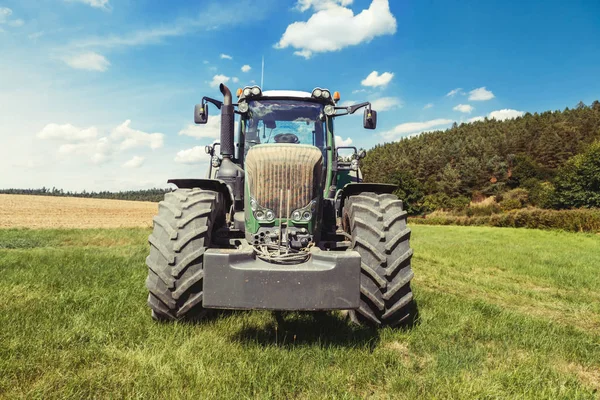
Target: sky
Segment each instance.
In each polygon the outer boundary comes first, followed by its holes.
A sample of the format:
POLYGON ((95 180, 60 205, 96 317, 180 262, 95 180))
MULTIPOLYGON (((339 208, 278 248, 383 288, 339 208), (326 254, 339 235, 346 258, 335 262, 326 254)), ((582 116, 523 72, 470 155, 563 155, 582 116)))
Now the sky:
POLYGON ((573 107, 580 101, 589 104, 600 96, 600 1, 531 0, 475 1, 451 0, 204 0, 170 2, 153 0, 0 0, 0 188, 24 188, 55 187, 67 190, 131 190, 165 186, 168 178, 204 178, 209 161, 203 147, 219 138, 218 110, 212 108, 207 126, 193 126, 193 107, 204 96, 221 97, 217 84, 224 82, 232 89, 261 83, 261 58, 265 60, 263 89, 311 90, 318 86, 342 93, 341 105, 369 100, 379 113, 377 131, 363 130, 360 113, 336 119, 337 142, 368 148, 421 133, 486 118, 507 119, 529 113, 573 107))

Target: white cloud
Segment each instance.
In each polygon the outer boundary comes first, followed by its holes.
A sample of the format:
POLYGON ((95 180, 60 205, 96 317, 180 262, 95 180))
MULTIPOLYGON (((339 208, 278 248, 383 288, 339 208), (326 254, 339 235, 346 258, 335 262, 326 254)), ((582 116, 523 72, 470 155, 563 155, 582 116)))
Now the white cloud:
POLYGON ((131 121, 127 119, 125 122, 114 129, 109 136, 98 137, 99 128, 93 126, 85 129, 82 129, 69 124, 60 125, 52 123, 45 126, 36 136, 41 139, 62 141, 65 142, 58 147, 58 154, 61 156, 70 156, 77 155, 84 156, 89 160, 96 164, 104 162, 111 158, 113 153, 139 147, 148 147, 152 149, 162 148, 164 135, 160 133, 147 133, 139 130, 135 130, 130 127, 131 121))
POLYGON ((434 105, 433 103, 429 103, 427 104, 423 107, 424 111, 425 109, 429 109, 433 107, 434 105))
POLYGON ((239 82, 239 78, 237 77, 233 77, 232 80, 233 83, 237 83, 239 82))
POLYGON ((452 90, 446 94, 446 97, 453 97, 457 94, 465 94, 462 92, 462 88, 457 88, 452 90))
POLYGON ((515 119, 515 118, 523 116, 525 114, 523 111, 519 111, 512 109, 502 109, 500 110, 494 111, 489 114, 488 118, 491 119, 495 119, 501 121, 509 119, 515 119))
POLYGON ((385 87, 392 79, 395 73, 385 72, 380 75, 379 76, 378 71, 372 71, 366 78, 361 81, 361 86, 376 87, 382 86, 385 87))
POLYGON ((17 19, 8 22, 8 25, 12 27, 20 27, 24 25, 24 21, 21 19, 17 19))
POLYGON ((232 60, 233 58, 233 57, 227 54, 221 53, 220 56, 221 59, 225 59, 232 60))
POLYGON ((216 74, 218 75, 213 76, 213 78, 209 84, 212 87, 217 87, 222 83, 227 83, 230 79, 231 78, 221 74, 216 74))
POLYGON ((189 164, 196 164, 207 163, 210 159, 210 155, 206 154, 204 146, 196 146, 189 149, 182 150, 177 153, 174 160, 176 163, 189 164))
POLYGON ((308 50, 303 50, 299 51, 294 51, 294 53, 293 54, 304 58, 306 59, 310 59, 312 55, 312 51, 308 50))
POLYGON ((368 91, 365 89, 356 89, 358 90, 353 90, 352 93, 353 94, 361 93, 366 92, 368 91))
POLYGON ((68 0, 71 1, 75 1, 81 3, 83 3, 95 8, 106 9, 104 10, 109 10, 110 8, 109 0, 68 0))
POLYGON ((225 7, 217 1, 206 4, 202 3, 202 11, 192 18, 183 17, 152 28, 128 32, 122 35, 94 36, 76 40, 69 44, 67 48, 111 48, 140 46, 163 43, 165 39, 187 35, 203 30, 213 30, 228 26, 245 24, 262 20, 267 15, 268 7, 257 7, 254 1, 239 1, 235 8, 225 7), (247 17, 252 14, 252 18, 247 17))
POLYGON ((0 7, 0 23, 5 23, 12 14, 12 9, 5 7, 0 7))
POLYGON ((251 66, 246 64, 241 67, 241 71, 244 72, 249 72, 251 70, 251 66))
POLYGON ((122 166, 128 168, 139 168, 144 163, 145 159, 144 157, 136 156, 134 156, 134 157, 123 164, 122 166))
MULTIPOLYGON (((0 7, 0 24, 7 24, 8 26, 15 27, 20 27, 24 25, 24 21, 21 19, 17 19, 11 20, 10 18, 13 14, 13 10, 7 7, 0 7)), ((4 32, 5 31, 1 28, 0 27, 0 32, 4 32)))
POLYGON ((417 134, 435 127, 439 127, 450 124, 455 121, 448 119, 436 119, 422 122, 412 122, 400 124, 391 130, 390 130, 381 134, 385 139, 390 140, 398 139, 409 134, 417 134))
POLYGON ((45 32, 43 31, 39 31, 28 35, 28 38, 35 41, 36 40, 41 37, 44 36, 45 32))
POLYGON ((335 142, 337 147, 344 146, 348 146, 352 145, 353 141, 352 139, 348 137, 349 138, 343 139, 341 136, 337 135, 335 137, 335 142))
POLYGON ((119 145, 119 150, 125 150, 138 147, 149 147, 154 150, 162 147, 164 143, 164 135, 161 133, 148 133, 138 130, 133 129, 129 126, 131 125, 131 120, 126 120, 125 122, 114 129, 111 134, 111 138, 115 140, 123 140, 119 145))
POLYGON ((71 142, 76 141, 76 142, 89 140, 97 138, 98 129, 94 126, 84 129, 79 128, 69 124, 58 125, 54 123, 50 123, 45 126, 37 135, 38 138, 45 139, 58 140, 71 142))
POLYGON ((300 21, 290 24, 275 47, 281 49, 291 47, 297 50, 293 54, 308 58, 314 53, 337 51, 349 46, 357 45, 364 42, 368 42, 378 36, 395 34, 397 25, 396 20, 390 11, 388 0, 373 0, 369 8, 355 15, 351 9, 346 7, 352 1, 344 0, 332 0, 324 1, 309 0, 299 2, 297 6, 302 10, 306 10, 312 6, 316 12, 306 22, 300 21))
POLYGON ((97 53, 93 52, 87 52, 81 54, 64 58, 63 61, 72 68, 86 70, 103 72, 107 70, 111 63, 103 56, 97 53))
POLYGON ((295 8, 299 11, 303 12, 307 10, 312 7, 316 10, 326 9, 336 5, 347 6, 352 4, 354 0, 298 0, 295 8))
POLYGON ((371 101, 372 108, 377 111, 387 111, 392 109, 397 108, 402 106, 400 99, 395 97, 384 97, 371 101))
POLYGON ((108 160, 111 156, 114 149, 109 138, 105 137, 98 138, 100 139, 77 143, 69 143, 61 145, 58 150, 58 155, 70 158, 74 156, 83 156, 95 164, 100 164, 108 160))
MULTIPOLYGON (((525 112, 512 109, 503 109, 490 112, 487 117, 489 119, 495 119, 499 121, 505 121, 503 120, 514 119, 523 116, 525 112)), ((484 121, 486 117, 482 116, 478 116, 469 119, 468 122, 484 121)))
POLYGON ((463 113, 471 113, 474 109, 475 108, 470 105, 466 104, 459 104, 452 109, 463 113))
POLYGON ((210 63, 209 62, 208 60, 204 60, 203 63, 204 64, 206 65, 210 63))
POLYGON ((469 97, 468 99, 472 101, 484 101, 492 99, 496 96, 490 91, 486 90, 486 87, 482 87, 473 90, 469 92, 469 97))
POLYGON ((483 116, 479 116, 471 118, 466 122, 473 122, 484 121, 485 119, 485 117, 483 116))
POLYGON ((201 139, 207 138, 214 139, 218 138, 220 135, 220 119, 218 115, 209 118, 206 124, 200 125, 190 124, 180 131, 178 135, 183 135, 201 139))

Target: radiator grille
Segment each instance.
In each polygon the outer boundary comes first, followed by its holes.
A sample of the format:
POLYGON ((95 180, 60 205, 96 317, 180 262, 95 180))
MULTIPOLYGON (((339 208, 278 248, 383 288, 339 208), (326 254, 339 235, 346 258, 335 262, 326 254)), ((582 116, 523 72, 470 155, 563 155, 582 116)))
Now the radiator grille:
POLYGON ((264 145, 252 147, 248 152, 245 163, 246 174, 250 195, 262 206, 274 211, 276 216, 279 217, 280 195, 281 188, 284 192, 282 216, 286 217, 287 201, 287 191, 290 190, 290 211, 306 206, 310 201, 318 196, 322 190, 323 158, 320 150, 316 147, 297 144, 279 144, 275 145, 264 145))

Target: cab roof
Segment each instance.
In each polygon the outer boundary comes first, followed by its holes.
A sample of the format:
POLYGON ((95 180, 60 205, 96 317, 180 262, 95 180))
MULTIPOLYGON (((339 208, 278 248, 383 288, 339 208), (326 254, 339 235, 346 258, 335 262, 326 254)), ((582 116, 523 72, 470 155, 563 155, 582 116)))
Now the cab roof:
POLYGON ((290 90, 270 90, 262 92, 262 97, 282 97, 303 98, 312 98, 312 94, 310 92, 290 90))

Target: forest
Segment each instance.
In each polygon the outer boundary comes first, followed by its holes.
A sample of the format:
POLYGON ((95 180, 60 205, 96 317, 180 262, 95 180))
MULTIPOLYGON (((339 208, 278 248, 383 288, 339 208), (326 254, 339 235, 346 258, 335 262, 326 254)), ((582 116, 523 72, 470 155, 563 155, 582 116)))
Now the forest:
POLYGON ((431 132, 389 143, 378 145, 369 151, 361 164, 366 181, 390 183, 398 186, 396 194, 405 201, 405 206, 411 215, 422 215, 437 211, 452 212, 456 215, 484 215, 530 207, 556 210, 600 207, 600 101, 595 101, 589 106, 581 102, 572 109, 539 113, 527 113, 519 118, 501 121, 491 119, 470 123, 454 124, 449 130, 431 132))
POLYGON ((105 191, 101 191, 97 192, 93 191, 89 192, 85 190, 81 192, 64 191, 63 189, 51 188, 44 187, 40 189, 0 189, 0 194, 17 194, 34 195, 55 196, 70 197, 93 198, 124 200, 130 200, 143 201, 158 202, 162 200, 165 193, 172 191, 172 189, 165 189, 157 188, 142 190, 135 190, 115 192, 105 191))

